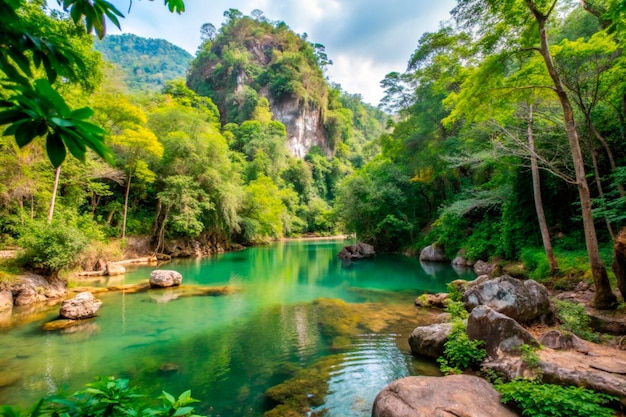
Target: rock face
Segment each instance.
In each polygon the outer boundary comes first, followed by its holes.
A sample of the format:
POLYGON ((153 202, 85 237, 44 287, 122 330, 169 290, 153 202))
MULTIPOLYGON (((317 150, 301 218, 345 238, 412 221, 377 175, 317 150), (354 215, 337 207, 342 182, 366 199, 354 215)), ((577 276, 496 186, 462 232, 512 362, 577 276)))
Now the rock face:
POLYGON ((38 302, 45 301, 49 299, 55 299, 64 297, 66 293, 66 283, 59 279, 53 279, 49 280, 36 274, 28 273, 21 277, 20 282, 11 286, 10 289, 13 295, 14 305, 21 306, 32 304, 38 302))
POLYGON ((419 355, 433 358, 437 358, 443 354, 444 350, 444 345, 448 338, 452 330, 452 323, 441 323, 427 326, 423 326, 415 328, 409 337, 409 344, 414 355, 419 355))
POLYGON ((153 270, 150 276, 150 286, 154 288, 163 288, 168 287, 179 286, 182 282, 182 276, 179 272, 171 270, 153 270))
POLYGON ((479 276, 484 275, 490 275, 494 272, 495 268, 495 264, 490 264, 481 260, 477 260, 479 261, 476 261, 473 267, 474 268, 474 272, 479 276))
POLYGON ((538 320, 542 320, 549 323, 553 321, 553 314, 551 308, 548 291, 544 286, 532 280, 523 281, 507 276, 503 276, 490 280, 484 281, 477 285, 470 285, 463 296, 463 301, 468 312, 480 305, 486 305, 496 311, 506 315, 521 323, 526 323, 538 320))
POLYGON ((276 119, 280 120, 285 126, 287 134, 287 146, 291 154, 298 158, 303 159, 310 148, 317 145, 321 147, 328 153, 326 137, 326 133, 323 123, 322 110, 318 107, 309 104, 305 104, 296 97, 292 97, 287 100, 276 100, 269 96, 271 109, 276 119))
POLYGON ((377 396, 373 404, 372 417, 514 417, 519 416, 500 403, 500 395, 489 383, 478 377, 466 375, 452 375, 444 377, 407 377, 393 382, 384 388, 377 396))
POLYGON ((439 293, 435 294, 423 294, 416 298, 414 304, 419 307, 429 307, 444 308, 447 306, 449 297, 448 293, 439 293))
POLYGON ((483 340, 485 343, 484 347, 489 357, 499 357, 502 353, 519 352, 520 347, 524 344, 538 346, 537 342, 531 334, 514 320, 486 306, 477 306, 471 313, 468 319, 467 328, 467 335, 472 340, 483 340))
POLYGON ((94 297, 90 292, 81 292, 73 298, 63 302, 60 311, 60 316, 67 319, 76 320, 94 317, 101 306, 102 302, 94 297))
POLYGON ((450 260, 446 257, 444 247, 440 245, 434 244, 424 248, 421 252, 419 259, 426 262, 449 262, 450 260))
POLYGON ((373 246, 362 242, 359 242, 354 245, 346 246, 339 252, 338 257, 344 260, 356 260, 370 258, 375 256, 375 251, 373 246))

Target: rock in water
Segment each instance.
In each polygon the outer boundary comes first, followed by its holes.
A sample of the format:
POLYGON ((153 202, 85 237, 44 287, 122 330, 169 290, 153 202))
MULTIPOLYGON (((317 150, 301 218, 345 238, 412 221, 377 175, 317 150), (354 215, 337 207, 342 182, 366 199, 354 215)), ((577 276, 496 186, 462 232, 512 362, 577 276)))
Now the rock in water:
POLYGON ((182 281, 182 276, 179 272, 171 270, 153 270, 150 276, 150 286, 154 288, 163 288, 168 287, 177 286, 181 285, 182 281))
POLYGON ((359 242, 354 245, 346 246, 343 248, 337 256, 344 260, 355 260, 369 258, 373 257, 376 254, 373 246, 365 243, 359 242))
POLYGON ((376 397, 372 411, 372 417, 445 417, 449 416, 486 417, 517 417, 517 414, 513 412, 500 403, 500 395, 489 383, 478 377, 467 375, 453 375, 444 377, 430 377, 424 376, 403 378, 393 382, 384 388, 376 397))
POLYGON ((421 252, 419 259, 426 262, 448 262, 450 261, 445 253, 445 248, 441 245, 434 244, 424 248, 421 252))
POLYGON ((415 355, 427 356, 433 358, 437 358, 443 354, 444 350, 445 344, 448 339, 453 327, 451 323, 443 323, 426 326, 423 326, 415 328, 409 337, 409 343, 412 353, 415 355))
POLYGON ((74 320, 94 317, 101 306, 102 302, 94 297, 90 292, 82 292, 77 294, 74 298, 67 300, 63 302, 60 311, 60 316, 64 318, 74 320))

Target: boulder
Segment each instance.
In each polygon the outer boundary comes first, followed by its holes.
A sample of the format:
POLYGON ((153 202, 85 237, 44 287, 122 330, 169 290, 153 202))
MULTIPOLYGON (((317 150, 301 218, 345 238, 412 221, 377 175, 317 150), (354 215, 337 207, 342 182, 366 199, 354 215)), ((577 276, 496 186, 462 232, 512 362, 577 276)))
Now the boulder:
POLYGON ((2 290, 1 292, 0 290, 0 311, 10 310, 12 309, 14 300, 13 299, 13 295, 11 291, 6 290, 2 290))
POLYGON ((571 333, 564 333, 558 330, 553 330, 548 331, 540 336, 539 343, 544 347, 550 348, 556 350, 563 350, 572 349, 576 347, 579 343, 578 342, 579 338, 571 333))
POLYGON ((461 268, 470 268, 475 264, 472 262, 467 258, 466 251, 462 249, 453 260, 452 263, 453 266, 461 268))
POLYGON ((111 276, 116 276, 125 274, 126 271, 124 266, 120 264, 112 263, 107 263, 106 266, 106 275, 111 276))
POLYGON ((362 242, 359 242, 354 245, 344 246, 337 256, 344 260, 354 260, 370 258, 375 256, 375 251, 373 246, 362 242))
POLYGON ((489 383, 479 377, 467 375, 451 375, 443 377, 432 377, 424 376, 403 378, 395 381, 385 387, 377 396, 373 404, 372 417, 451 417, 456 416, 479 417, 514 417, 519 416, 500 403, 500 395, 489 383))
POLYGON ((477 260, 479 261, 476 261, 473 267, 474 268, 474 272, 479 276, 484 275, 492 275, 496 268, 496 265, 492 263, 492 264, 485 262, 481 260, 477 260))
POLYGON ((535 338, 525 329, 521 325, 511 318, 492 309, 487 306, 479 306, 473 309, 468 319, 467 328, 467 335, 472 340, 482 340, 485 342, 484 347, 489 357, 499 357, 502 353, 519 352, 520 348, 523 344, 527 344, 537 346, 539 345, 535 338))
POLYGON ((444 308, 447 306, 449 297, 448 293, 438 293, 436 294, 423 294, 419 296, 415 299, 414 304, 419 307, 429 307, 444 308))
POLYGON ((60 309, 60 316, 63 318, 75 320, 94 317, 101 306, 102 302, 94 297, 90 292, 82 292, 77 294, 74 298, 64 301, 60 309))
POLYGON ((419 257, 420 261, 429 262, 447 262, 451 261, 446 256, 444 247, 441 245, 434 244, 424 248, 421 252, 419 257))
POLYGON ((57 299, 66 296, 66 282, 57 278, 46 279, 45 277, 30 273, 26 273, 20 277, 19 282, 10 286, 14 299, 14 305, 19 306, 28 305, 50 299, 57 299))
POLYGON ((508 276, 502 276, 494 279, 483 281, 476 285, 470 285, 463 295, 463 301, 468 311, 480 305, 486 305, 496 311, 506 315, 521 323, 526 323, 541 320, 547 323, 552 323, 554 318, 547 289, 542 285, 533 280, 522 281, 508 276))
POLYGON ((443 354, 444 350, 444 345, 448 338, 452 330, 452 323, 440 323, 427 326, 422 326, 415 328, 409 337, 409 344, 414 355, 419 355, 433 358, 437 358, 443 354))
POLYGON ((155 270, 151 272, 149 283, 152 288, 161 288, 177 286, 181 285, 182 281, 182 276, 179 272, 171 270, 155 270))

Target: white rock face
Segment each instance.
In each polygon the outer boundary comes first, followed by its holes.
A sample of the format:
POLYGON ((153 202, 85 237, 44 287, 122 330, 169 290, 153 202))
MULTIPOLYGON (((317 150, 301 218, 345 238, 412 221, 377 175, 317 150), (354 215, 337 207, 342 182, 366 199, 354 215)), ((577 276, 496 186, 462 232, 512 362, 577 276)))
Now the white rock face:
POLYGON ((171 270, 153 270, 150 276, 150 286, 154 288, 162 288, 175 286, 179 286, 182 282, 182 276, 179 272, 171 270))

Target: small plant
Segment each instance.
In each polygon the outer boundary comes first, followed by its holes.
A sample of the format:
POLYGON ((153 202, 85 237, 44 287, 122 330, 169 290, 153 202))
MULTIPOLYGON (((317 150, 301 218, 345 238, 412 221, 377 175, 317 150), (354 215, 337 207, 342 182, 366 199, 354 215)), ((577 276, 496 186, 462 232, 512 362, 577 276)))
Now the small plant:
POLYGON ((540 361, 539 357, 536 351, 535 347, 531 346, 527 344, 523 344, 520 348, 521 352, 521 359, 524 364, 529 368, 534 369, 538 368, 540 361))
POLYGON ((486 356, 486 351, 481 347, 485 342, 481 340, 470 340, 467 335, 465 322, 458 319, 453 322, 453 327, 447 342, 444 344, 444 355, 437 360, 440 365, 441 371, 446 374, 462 373, 462 371, 471 367, 480 365, 486 356))
POLYGON ((599 335, 593 332, 590 327, 590 317, 587 315, 583 306, 579 304, 565 301, 555 300, 556 312, 557 317, 560 322, 563 329, 572 333, 588 341, 597 342, 599 341, 599 335))
POLYGON ((458 319, 463 320, 468 318, 469 314, 465 307, 463 303, 459 301, 450 301, 446 307, 446 311, 451 315, 452 319, 458 319))
POLYGON ((501 403, 514 405, 521 410, 523 416, 542 417, 614 417, 614 410, 603 406, 616 399, 608 395, 599 393, 582 388, 570 386, 566 387, 549 384, 542 384, 536 381, 518 379, 508 383, 496 385, 495 389, 501 393, 501 403))
MULTIPOLYGON (((462 301, 462 298, 463 294, 460 290, 459 285, 455 285, 454 281, 449 283, 447 284, 448 296, 450 301, 458 302, 462 301)), ((458 282, 464 282, 462 281, 455 281, 458 282)))

